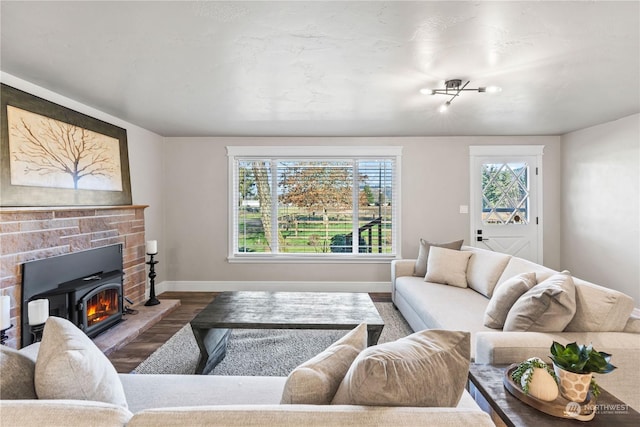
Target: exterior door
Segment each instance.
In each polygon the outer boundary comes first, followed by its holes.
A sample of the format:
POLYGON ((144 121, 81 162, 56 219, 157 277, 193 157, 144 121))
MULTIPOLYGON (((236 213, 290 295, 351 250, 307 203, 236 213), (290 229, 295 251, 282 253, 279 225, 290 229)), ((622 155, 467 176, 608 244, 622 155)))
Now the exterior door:
POLYGON ((542 156, 543 146, 471 146, 470 151, 471 200, 470 205, 471 227, 471 245, 477 247, 505 253, 539 263, 543 262, 542 245, 542 156))

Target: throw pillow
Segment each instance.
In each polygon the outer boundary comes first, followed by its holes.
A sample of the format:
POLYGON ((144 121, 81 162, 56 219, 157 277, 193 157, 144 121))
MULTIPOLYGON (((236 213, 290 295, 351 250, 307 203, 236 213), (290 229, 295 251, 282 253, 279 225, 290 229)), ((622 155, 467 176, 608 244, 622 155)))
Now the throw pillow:
POLYGON ((465 288, 467 287, 466 273, 469 259, 473 253, 468 251, 460 251, 431 246, 426 275, 424 281, 445 284, 465 288))
POLYGON ((286 382, 281 400, 281 404, 330 404, 340 384, 352 363, 359 353, 367 347, 367 325, 363 323, 357 327, 318 355, 294 369, 289 375, 286 382))
POLYGON ((361 352, 349 369, 331 404, 382 406, 456 407, 466 386, 470 360, 470 332, 439 330, 424 330, 395 341, 370 347, 361 352))
POLYGON ((414 276, 424 277, 427 271, 427 265, 430 249, 432 247, 441 247, 450 249, 455 250, 460 250, 464 240, 460 240, 447 243, 435 243, 429 242, 421 238, 420 241, 420 245, 418 257, 415 264, 414 271, 414 276))
POLYGON ((523 273, 507 280, 501 284, 495 289, 493 294, 485 311, 484 318, 484 325, 490 328, 499 329, 503 327, 509 311, 514 304, 523 294, 536 285, 536 274, 532 272, 530 273, 523 273))
POLYGON ((35 385, 36 393, 39 399, 68 399, 100 401, 128 407, 123 387, 115 369, 109 360, 98 348, 88 336, 72 323, 65 319, 57 317, 49 317, 46 322, 38 356, 35 367, 35 385))
POLYGON ((34 384, 35 361, 19 351, 0 344, 0 399, 4 400, 27 399, 37 399, 34 384))
POLYGON ((509 311, 502 330, 506 331, 562 332, 571 321, 576 311, 575 286, 569 271, 564 271, 555 274, 532 288, 521 296, 509 311))

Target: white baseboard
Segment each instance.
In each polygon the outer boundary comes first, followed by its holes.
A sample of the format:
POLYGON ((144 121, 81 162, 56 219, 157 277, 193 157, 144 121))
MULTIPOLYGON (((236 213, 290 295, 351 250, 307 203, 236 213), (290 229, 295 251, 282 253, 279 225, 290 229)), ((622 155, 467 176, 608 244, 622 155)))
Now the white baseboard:
POLYGON ((190 292, 212 292, 235 291, 268 291, 317 292, 391 292, 391 286, 390 282, 312 282, 308 281, 302 282, 270 281, 164 281, 156 285, 156 295, 169 291, 190 292))

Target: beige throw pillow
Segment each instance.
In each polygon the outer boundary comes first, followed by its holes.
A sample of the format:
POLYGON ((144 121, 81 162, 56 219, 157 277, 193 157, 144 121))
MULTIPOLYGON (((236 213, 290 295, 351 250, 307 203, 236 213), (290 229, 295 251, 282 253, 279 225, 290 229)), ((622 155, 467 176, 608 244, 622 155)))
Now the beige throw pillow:
POLYGON ((331 404, 344 405, 440 407, 456 407, 466 386, 470 359, 470 336, 469 332, 441 330, 424 330, 395 341, 370 347, 361 352, 349 369, 331 404))
POLYGON ((35 389, 39 399, 70 399, 99 401, 128 407, 123 387, 115 369, 109 360, 98 348, 91 339, 70 321, 57 317, 49 317, 46 322, 35 368, 35 389))
POLYGON ((4 400, 27 399, 37 399, 34 384, 35 361, 31 358, 19 351, 0 344, 0 399, 4 400))
POLYGON ((432 247, 441 247, 450 249, 455 250, 460 250, 464 240, 460 240, 447 243, 435 243, 429 242, 421 238, 420 241, 420 245, 418 257, 415 264, 414 271, 414 276, 424 277, 427 271, 427 263, 431 246, 432 247))
POLYGON ((508 314, 511 308, 514 304, 523 294, 536 285, 536 274, 532 272, 530 273, 523 273, 507 280, 501 284, 495 289, 493 294, 485 311, 484 318, 484 325, 490 328, 499 329, 503 327, 508 314))
POLYGON ((521 296, 509 311, 502 330, 506 331, 562 332, 573 318, 576 310, 575 286, 569 271, 565 271, 555 274, 532 288, 521 296))
POLYGON ((340 384, 352 363, 361 351, 367 347, 367 324, 362 323, 339 340, 330 346, 323 352, 294 369, 289 375, 286 382, 280 404, 314 404, 323 405, 330 404, 340 384))
POLYGON ((468 251, 460 251, 437 247, 431 247, 426 275, 424 281, 445 284, 465 288, 467 287, 467 282, 466 273, 469 259, 473 253, 468 251))

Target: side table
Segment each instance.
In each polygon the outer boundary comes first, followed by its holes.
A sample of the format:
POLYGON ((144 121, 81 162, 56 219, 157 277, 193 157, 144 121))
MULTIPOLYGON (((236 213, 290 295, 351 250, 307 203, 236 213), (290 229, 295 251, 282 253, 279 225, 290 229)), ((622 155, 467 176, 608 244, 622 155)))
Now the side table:
POLYGON ((573 419, 566 419, 552 416, 537 410, 521 401, 509 393, 503 385, 503 377, 508 365, 495 365, 471 364, 469 373, 468 390, 480 407, 491 415, 492 419, 497 426, 522 427, 533 426, 531 427, 583 426, 587 427, 640 426, 640 414, 601 387, 601 393, 596 402, 596 414, 593 420, 587 422, 583 422, 573 419))

